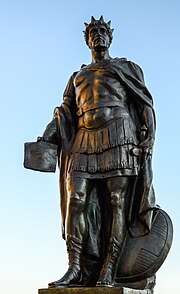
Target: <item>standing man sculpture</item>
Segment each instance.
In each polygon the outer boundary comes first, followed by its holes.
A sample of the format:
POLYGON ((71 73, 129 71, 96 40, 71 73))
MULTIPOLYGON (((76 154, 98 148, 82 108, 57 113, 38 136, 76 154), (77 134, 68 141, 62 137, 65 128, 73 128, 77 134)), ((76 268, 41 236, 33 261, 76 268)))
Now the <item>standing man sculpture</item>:
POLYGON ((128 232, 133 238, 148 234, 151 228, 153 212, 156 208, 152 179, 151 161, 152 151, 155 135, 155 118, 152 98, 144 83, 143 74, 139 66, 125 58, 111 58, 109 54, 109 48, 112 41, 113 30, 110 26, 110 20, 107 24, 101 16, 98 21, 93 16, 89 24, 85 23, 84 37, 92 55, 92 64, 82 66, 80 70, 72 74, 65 90, 62 106, 55 108, 53 121, 47 126, 43 136, 37 140, 58 144, 59 157, 61 205, 63 236, 66 241, 69 260, 69 268, 62 278, 49 284, 49 287, 60 287, 73 285, 108 286, 114 285, 120 260, 124 250, 128 250, 125 246, 125 240, 128 232))

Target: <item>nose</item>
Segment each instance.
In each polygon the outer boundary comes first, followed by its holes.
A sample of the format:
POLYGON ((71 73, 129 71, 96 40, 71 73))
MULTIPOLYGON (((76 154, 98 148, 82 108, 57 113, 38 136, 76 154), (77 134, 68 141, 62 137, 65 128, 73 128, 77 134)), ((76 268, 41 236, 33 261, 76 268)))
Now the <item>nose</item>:
POLYGON ((102 35, 101 29, 99 28, 98 27, 97 33, 98 35, 102 35))
POLYGON ((99 38, 103 38, 104 37, 102 32, 99 28, 96 33, 96 38, 99 37, 99 38))

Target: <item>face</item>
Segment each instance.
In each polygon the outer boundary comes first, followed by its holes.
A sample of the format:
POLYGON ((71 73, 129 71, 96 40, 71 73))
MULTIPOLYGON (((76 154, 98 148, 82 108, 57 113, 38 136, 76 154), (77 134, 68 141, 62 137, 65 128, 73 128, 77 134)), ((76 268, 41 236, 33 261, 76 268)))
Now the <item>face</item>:
POLYGON ((89 34, 89 45, 90 49, 94 50, 95 51, 106 51, 109 47, 110 44, 109 39, 109 35, 108 35, 106 27, 102 25, 98 25, 100 26, 95 26, 91 28, 90 27, 89 34))

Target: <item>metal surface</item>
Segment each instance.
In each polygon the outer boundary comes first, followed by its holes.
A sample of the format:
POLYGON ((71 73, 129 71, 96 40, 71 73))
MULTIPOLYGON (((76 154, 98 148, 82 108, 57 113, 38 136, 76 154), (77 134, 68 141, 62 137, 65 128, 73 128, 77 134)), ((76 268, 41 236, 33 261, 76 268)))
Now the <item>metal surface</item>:
POLYGON ((130 234, 128 234, 122 255, 122 256, 119 262, 118 269, 116 275, 116 283, 128 282, 132 282, 145 279, 154 275, 160 267, 164 261, 167 256, 170 249, 172 243, 173 229, 171 219, 165 211, 158 209, 154 214, 154 218, 150 232, 146 235, 141 237, 136 238, 132 238, 130 234))
POLYGON ((124 58, 112 58, 109 53, 113 30, 110 22, 105 22, 102 15, 99 20, 92 17, 89 24, 85 23, 85 29, 84 34, 86 42, 91 52, 92 60, 90 64, 81 66, 79 70, 71 75, 64 92, 63 101, 60 107, 56 107, 53 120, 48 124, 39 143, 25 143, 25 157, 24 166, 30 169, 47 172, 55 172, 58 151, 58 159, 60 171, 60 184, 62 224, 62 236, 66 240, 69 263, 68 269, 64 276, 56 281, 49 283, 49 288, 80 286, 87 286, 108 287, 121 282, 125 284, 133 283, 135 287, 140 287, 152 290, 155 284, 154 275, 162 264, 168 253, 172 240, 172 223, 166 213, 161 210, 157 209, 153 187, 152 154, 155 137, 156 123, 152 97, 145 84, 142 70, 138 65, 124 58))
POLYGON ((54 172, 56 171, 57 159, 57 145, 46 142, 40 141, 39 142, 35 142, 25 143, 24 146, 24 166, 25 168, 43 172, 54 172))

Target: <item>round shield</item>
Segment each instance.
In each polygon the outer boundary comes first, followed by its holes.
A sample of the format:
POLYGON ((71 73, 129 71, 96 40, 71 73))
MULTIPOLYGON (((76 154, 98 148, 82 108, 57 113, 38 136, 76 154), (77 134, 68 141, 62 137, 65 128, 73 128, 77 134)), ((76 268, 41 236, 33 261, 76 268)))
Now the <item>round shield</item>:
POLYGON ((146 235, 140 237, 134 238, 129 235, 128 233, 125 243, 123 251, 119 263, 115 281, 118 283, 134 282, 139 281, 154 275, 160 267, 164 261, 170 249, 172 243, 173 231, 172 223, 170 218, 165 211, 159 209, 155 211, 151 231, 146 235))

